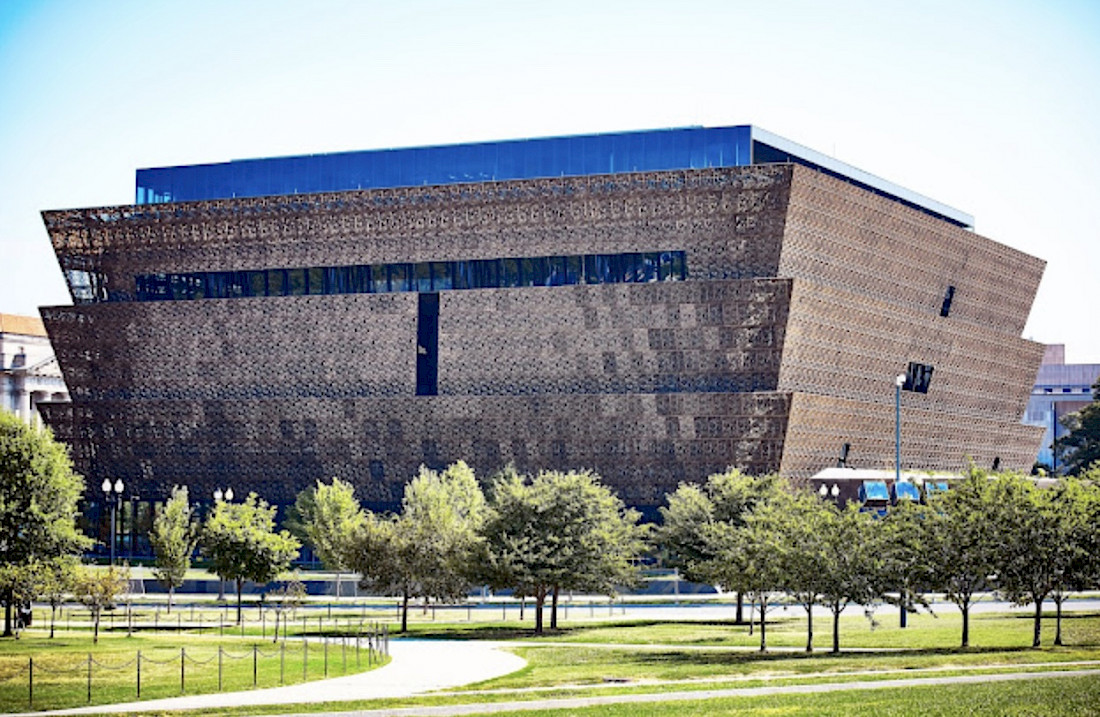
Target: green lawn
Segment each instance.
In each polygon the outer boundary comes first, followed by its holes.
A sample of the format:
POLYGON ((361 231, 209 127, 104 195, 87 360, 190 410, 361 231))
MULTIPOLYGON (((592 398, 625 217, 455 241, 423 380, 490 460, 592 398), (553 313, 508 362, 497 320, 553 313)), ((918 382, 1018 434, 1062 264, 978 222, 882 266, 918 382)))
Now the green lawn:
MULTIPOLYGON (((829 693, 723 698, 640 704, 622 704, 570 709, 567 714, 582 716, 625 716, 644 715, 678 717, 685 714, 729 715, 812 715, 846 717, 912 716, 933 717, 940 715, 997 715, 1006 717, 1059 716, 1087 717, 1100 714, 1100 681, 1090 677, 1040 679, 984 684, 909 687, 902 689, 858 690, 829 693)), ((493 713, 502 716, 528 717, 546 715, 561 715, 563 711, 524 711, 493 713)))
POLYGON ((87 633, 65 633, 52 639, 27 631, 20 640, 0 640, 0 711, 23 711, 32 705, 29 675, 33 658, 33 709, 51 709, 138 700, 138 650, 141 654, 140 674, 142 699, 266 687, 295 683, 363 671, 380 664, 378 654, 369 655, 365 640, 357 652, 354 640, 331 642, 327 648, 316 640, 274 644, 270 641, 208 637, 189 635, 104 634, 95 646, 87 633), (89 657, 91 666, 91 698, 89 702, 89 657))

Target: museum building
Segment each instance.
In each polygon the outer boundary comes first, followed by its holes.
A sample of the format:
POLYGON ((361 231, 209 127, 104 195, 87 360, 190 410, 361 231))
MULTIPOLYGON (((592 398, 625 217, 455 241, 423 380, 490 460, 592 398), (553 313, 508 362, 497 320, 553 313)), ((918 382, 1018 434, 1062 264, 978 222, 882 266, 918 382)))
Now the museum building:
POLYGON ((593 468, 629 504, 651 510, 682 481, 699 481, 730 466, 804 479, 829 466, 885 468, 894 466, 895 376, 905 376, 901 400, 901 469, 951 471, 975 463, 1030 470, 1043 430, 1020 422, 1044 349, 1021 336, 1045 263, 974 233, 970 216, 753 126, 674 129, 261 159, 137 171, 137 204, 42 213, 74 303, 40 310, 73 400, 42 409, 93 488, 105 478, 121 478, 147 501, 162 500, 174 484, 187 484, 199 499, 227 486, 285 505, 314 480, 340 476, 374 509, 393 507, 421 463, 436 468, 463 458, 483 477, 510 463, 520 470, 593 468))

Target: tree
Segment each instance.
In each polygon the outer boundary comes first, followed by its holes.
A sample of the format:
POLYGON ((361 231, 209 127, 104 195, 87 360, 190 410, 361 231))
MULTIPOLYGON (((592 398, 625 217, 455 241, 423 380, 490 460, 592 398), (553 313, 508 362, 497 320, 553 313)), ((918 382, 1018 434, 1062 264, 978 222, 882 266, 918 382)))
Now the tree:
POLYGON ((460 460, 441 473, 421 467, 419 474, 406 485, 401 514, 380 516, 368 512, 346 545, 345 564, 359 572, 361 587, 400 596, 402 604, 401 632, 407 631, 408 606, 411 599, 419 597, 444 601, 460 599, 470 590, 474 564, 483 544, 478 531, 485 516, 485 500, 472 470, 460 460))
POLYGON ((879 595, 880 576, 882 568, 879 557, 882 553, 881 526, 869 513, 861 512, 857 503, 849 503, 844 509, 829 511, 829 520, 822 526, 820 558, 817 568, 821 575, 818 585, 821 592, 821 602, 829 608, 832 616, 832 653, 838 654, 840 650, 839 633, 840 615, 850 603, 868 605, 879 595))
POLYGON ((208 517, 202 531, 202 551, 210 559, 213 571, 223 580, 233 580, 236 586, 237 598, 237 623, 241 620, 241 597, 244 580, 249 580, 258 583, 267 583, 288 567, 291 561, 297 556, 300 542, 285 530, 275 532, 275 507, 269 505, 254 493, 250 493, 244 501, 239 503, 224 501, 218 503, 208 517))
POLYGON ((590 471, 570 472, 543 471, 533 479, 508 472, 497 477, 490 488, 491 516, 482 531, 489 549, 483 577, 495 588, 511 588, 516 594, 533 597, 535 601, 535 633, 542 634, 544 626, 544 608, 547 597, 552 600, 551 629, 557 626, 557 598, 563 588, 611 593, 617 586, 633 584, 638 578, 637 558, 644 549, 646 529, 637 524, 640 516, 636 511, 626 509, 622 502, 590 471))
POLYGON ((1100 377, 1092 386, 1093 402, 1078 411, 1062 418, 1062 425, 1070 432, 1055 441, 1054 450, 1061 460, 1063 473, 1070 475, 1080 474, 1095 464, 1100 464, 1100 377))
POLYGON ((12 608, 24 600, 22 595, 33 582, 33 565, 61 556, 78 554, 93 544, 76 528, 77 503, 84 489, 84 478, 74 473, 65 447, 53 439, 49 431, 25 425, 16 415, 0 410, 0 567, 0 601, 4 606, 4 636, 12 636, 12 608))
POLYGON ((340 573, 348 569, 346 558, 348 541, 365 519, 365 515, 354 495, 354 486, 334 477, 330 485, 318 481, 312 492, 311 500, 303 501, 299 509, 302 515, 308 518, 305 524, 305 532, 317 555, 328 569, 336 570, 336 598, 340 597, 340 573))
POLYGON ((1069 537, 1063 526, 1065 516, 1056 509, 1051 499, 1055 494, 1051 491, 1038 489, 1032 481, 1021 476, 1008 474, 995 477, 991 483, 991 513, 997 527, 996 575, 998 592, 1016 605, 1034 604, 1035 610, 1033 620, 1033 648, 1041 645, 1042 603, 1055 588, 1063 568, 1060 558, 1066 554, 1065 540, 1069 537))
POLYGON ((1086 590, 1100 585, 1100 534, 1095 527, 1100 524, 1100 466, 1095 466, 1078 477, 1063 478, 1049 492, 1049 507, 1058 517, 1057 523, 1059 548, 1050 556, 1054 580, 1051 597, 1056 607, 1056 628, 1054 645, 1062 646, 1062 614, 1064 602, 1072 592, 1086 590))
MULTIPOLYGON (((668 507, 661 507, 662 525, 658 532, 658 540, 667 550, 670 563, 681 569, 687 579, 698 582, 717 583, 716 571, 724 573, 727 566, 716 563, 718 547, 708 539, 714 523, 724 523, 732 529, 744 525, 744 516, 757 503, 773 493, 780 485, 779 477, 772 475, 758 477, 748 476, 733 468, 726 472, 709 476, 705 485, 681 484, 675 492, 666 496, 668 507)), ((738 592, 736 622, 742 622, 742 599, 738 592)))
POLYGON ((962 616, 961 647, 969 647, 969 612, 976 594, 992 586, 989 579, 996 568, 997 536, 996 526, 991 519, 993 491, 985 472, 971 467, 969 475, 945 493, 936 496, 929 501, 930 508, 925 514, 927 528, 924 534, 926 547, 925 556, 929 563, 936 588, 943 591, 946 597, 958 607, 962 616))
MULTIPOLYGON (((837 510, 834 503, 824 501, 807 489, 797 489, 779 495, 783 497, 770 507, 778 513, 774 516, 775 528, 781 536, 778 549, 782 577, 780 585, 807 611, 807 633, 806 652, 813 651, 813 609, 821 600, 826 589, 831 587, 825 568, 832 556, 828 554, 832 544, 828 540, 830 533, 838 528, 837 510)), ((840 579, 839 569, 835 578, 840 579)))
POLYGON ((782 554, 784 547, 784 527, 788 519, 781 507, 787 502, 781 489, 766 494, 747 511, 739 522, 716 521, 706 526, 704 537, 712 547, 716 556, 710 571, 716 582, 725 589, 732 589, 747 596, 759 612, 760 626, 760 652, 767 650, 766 616, 773 596, 782 589, 785 577, 782 554))
POLYGON ((40 564, 35 570, 38 584, 37 591, 38 595, 49 603, 51 609, 50 624, 50 638, 54 638, 56 616, 57 610, 62 606, 65 596, 74 592, 76 587, 76 580, 79 574, 79 559, 75 556, 67 555, 57 557, 40 564))
POLYGON ((301 581, 296 573, 293 578, 280 587, 268 593, 273 597, 273 603, 276 616, 273 643, 278 641, 280 617, 283 619, 285 639, 286 623, 289 618, 284 615, 288 611, 295 610, 303 604, 307 593, 305 585, 301 581))
POLYGON ((918 605, 930 610, 930 604, 925 595, 934 589, 934 577, 931 564, 927 557, 928 542, 926 536, 932 520, 926 516, 928 506, 903 498, 890 508, 878 525, 878 556, 877 567, 871 574, 876 580, 875 590, 880 597, 898 606, 902 617, 901 626, 906 627, 908 614, 917 612, 918 605), (890 594, 897 594, 896 599, 890 594))
POLYGON ((127 589, 129 582, 129 568, 118 568, 111 566, 104 570, 84 569, 77 576, 75 582, 75 597, 90 610, 94 628, 93 642, 97 643, 102 610, 113 605, 117 597, 127 589))
POLYGON ((191 557, 197 544, 200 530, 188 498, 188 488, 176 486, 172 489, 170 498, 157 513, 149 536, 156 558, 156 563, 153 571, 158 580, 169 588, 168 610, 169 614, 172 607, 174 590, 182 585, 191 563, 191 557))

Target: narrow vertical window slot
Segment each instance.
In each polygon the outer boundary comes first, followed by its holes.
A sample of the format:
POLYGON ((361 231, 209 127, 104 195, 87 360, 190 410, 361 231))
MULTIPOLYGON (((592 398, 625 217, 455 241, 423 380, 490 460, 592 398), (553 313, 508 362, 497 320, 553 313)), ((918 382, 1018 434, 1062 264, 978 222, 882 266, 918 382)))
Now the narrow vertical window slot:
POLYGON ((418 319, 417 330, 416 395, 437 396, 438 386, 438 345, 439 293, 419 293, 418 298, 418 319))

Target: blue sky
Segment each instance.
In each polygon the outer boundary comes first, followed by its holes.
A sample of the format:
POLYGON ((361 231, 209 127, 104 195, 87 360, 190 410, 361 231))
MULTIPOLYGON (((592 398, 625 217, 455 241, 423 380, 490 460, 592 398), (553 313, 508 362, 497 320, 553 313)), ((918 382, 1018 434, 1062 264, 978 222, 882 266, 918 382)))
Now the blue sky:
POLYGON ((187 1, 183 2, 0 0, 0 312, 34 314, 38 306, 70 303, 38 212, 47 209, 132 203, 135 168, 251 157, 687 125, 755 124, 976 216, 977 232, 1049 262, 1025 337, 1066 344, 1069 361, 1100 362, 1100 3, 1083 1, 1015 2, 768 1, 490 2, 187 1))

